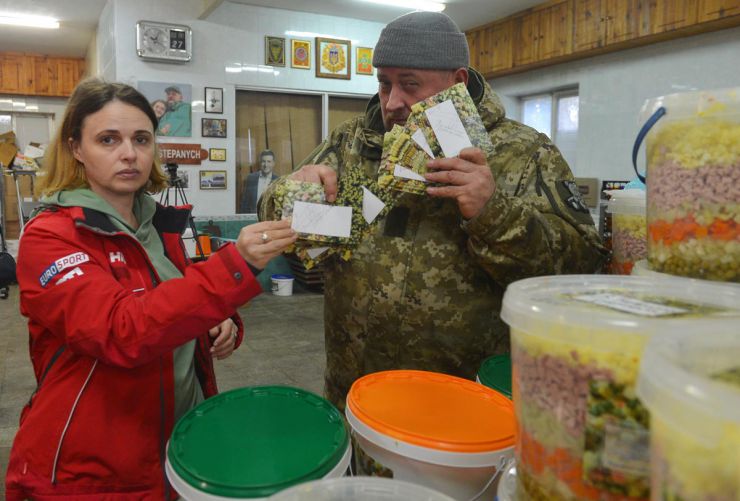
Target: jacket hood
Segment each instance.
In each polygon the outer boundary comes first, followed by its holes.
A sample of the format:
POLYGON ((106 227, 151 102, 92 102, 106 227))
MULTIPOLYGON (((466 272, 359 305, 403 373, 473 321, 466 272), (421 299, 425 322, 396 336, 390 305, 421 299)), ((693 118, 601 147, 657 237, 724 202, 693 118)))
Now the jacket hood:
MULTIPOLYGON (((499 121, 505 117, 505 110, 500 99, 493 91, 481 74, 472 68, 468 68, 469 78, 467 87, 468 91, 477 107, 486 130, 490 130, 499 121)), ((370 129, 381 134, 385 133, 380 106, 379 96, 377 93, 369 100, 365 113, 365 128, 370 129)))

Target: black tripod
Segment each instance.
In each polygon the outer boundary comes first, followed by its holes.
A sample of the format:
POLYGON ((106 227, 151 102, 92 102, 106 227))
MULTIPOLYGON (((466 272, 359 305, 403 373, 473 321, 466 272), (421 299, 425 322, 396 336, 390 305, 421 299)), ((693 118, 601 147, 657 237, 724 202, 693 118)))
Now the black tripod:
MULTIPOLYGON (((183 187, 183 177, 177 175, 178 165, 173 163, 167 163, 165 167, 169 177, 167 189, 162 192, 159 201, 161 205, 167 206, 172 205, 176 206, 188 203, 183 187), (173 190, 174 196, 171 202, 170 198, 170 191, 173 190)), ((196 254, 205 258, 200 242, 192 214, 191 212, 188 219, 188 224, 192 232, 193 237, 195 241, 197 251, 196 254)))

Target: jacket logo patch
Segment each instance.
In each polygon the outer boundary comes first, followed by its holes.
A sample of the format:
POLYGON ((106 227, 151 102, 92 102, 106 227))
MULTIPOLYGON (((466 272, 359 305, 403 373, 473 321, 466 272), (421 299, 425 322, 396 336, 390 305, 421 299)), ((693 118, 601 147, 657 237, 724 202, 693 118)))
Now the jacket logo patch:
POLYGON ((86 262, 90 260, 89 255, 83 252, 77 252, 58 259, 54 262, 43 272, 39 278, 39 281, 42 287, 46 287, 50 280, 62 271, 70 267, 86 262))
POLYGON ((588 214, 589 210, 582 198, 580 191, 574 181, 565 180, 560 182, 564 189, 561 193, 561 197, 563 201, 571 210, 588 214))
POLYGON ((111 263, 121 262, 122 263, 126 263, 126 260, 122 252, 118 251, 119 252, 110 252, 109 254, 109 258, 111 263))
POLYGON ((71 279, 78 276, 82 276, 84 274, 80 267, 75 267, 75 268, 65 274, 58 280, 56 285, 58 285, 71 279))

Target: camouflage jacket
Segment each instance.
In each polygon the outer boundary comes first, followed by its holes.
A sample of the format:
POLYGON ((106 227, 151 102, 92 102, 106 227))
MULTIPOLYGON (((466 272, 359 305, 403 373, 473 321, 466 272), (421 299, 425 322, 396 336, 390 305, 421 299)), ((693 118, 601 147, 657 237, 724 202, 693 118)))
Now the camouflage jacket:
MULTIPOLYGON (((481 76, 471 70, 468 88, 492 140, 495 154, 490 162, 497 188, 479 216, 463 222, 455 201, 403 193, 392 210, 360 244, 347 262, 336 258, 325 263, 325 287, 326 395, 343 410, 346 394, 356 378, 375 371, 406 368, 436 371, 474 379, 481 361, 489 355, 509 352, 509 331, 499 316, 504 289, 509 283, 525 277, 564 273, 591 273, 597 271, 605 253, 590 216, 577 193, 571 171, 554 144, 543 134, 505 117, 501 102, 481 76)), ((377 94, 369 102, 365 115, 344 122, 300 165, 322 163, 335 169, 340 176, 377 177, 384 131, 377 94)), ((274 212, 272 197, 277 181, 267 190, 260 203, 260 220, 271 219, 274 212)))

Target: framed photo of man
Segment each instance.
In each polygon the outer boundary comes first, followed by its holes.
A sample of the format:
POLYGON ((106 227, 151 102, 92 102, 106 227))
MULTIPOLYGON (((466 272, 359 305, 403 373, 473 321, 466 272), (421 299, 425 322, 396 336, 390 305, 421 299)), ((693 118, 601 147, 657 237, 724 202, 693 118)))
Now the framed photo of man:
POLYGON ((346 40, 316 37, 315 41, 316 45, 316 76, 322 78, 351 79, 351 40, 346 40))
POLYGON ((223 113, 223 89, 219 88, 205 87, 205 113, 223 113))

